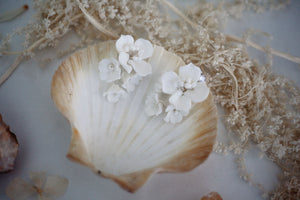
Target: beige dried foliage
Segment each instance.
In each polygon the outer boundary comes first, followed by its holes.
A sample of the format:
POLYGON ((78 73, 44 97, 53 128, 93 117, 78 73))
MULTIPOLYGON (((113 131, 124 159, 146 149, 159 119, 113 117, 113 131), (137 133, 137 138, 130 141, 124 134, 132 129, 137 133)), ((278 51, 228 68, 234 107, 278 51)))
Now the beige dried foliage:
MULTIPOLYGON (((300 161, 299 157, 300 139, 300 90, 295 84, 283 77, 271 73, 271 59, 268 65, 262 65, 250 59, 246 49, 246 44, 272 55, 280 56, 295 62, 300 62, 298 58, 267 48, 262 47, 248 40, 222 34, 220 28, 227 16, 240 17, 246 9, 261 12, 266 9, 277 9, 285 7, 289 1, 278 0, 274 1, 270 0, 257 1, 253 0, 238 0, 228 4, 226 0, 216 4, 200 0, 186 12, 177 8, 165 0, 160 1, 152 0, 139 1, 95 0, 46 0, 48 1, 34 0, 34 5, 37 10, 35 19, 20 31, 24 36, 24 51, 19 55, 19 59, 13 64, 14 69, 21 61, 20 57, 33 56, 36 50, 56 46, 60 38, 72 30, 78 34, 82 39, 72 50, 98 40, 107 40, 121 34, 130 34, 137 38, 144 37, 178 55, 186 62, 192 62, 200 67, 205 74, 216 102, 224 112, 224 116, 220 116, 226 124, 230 134, 231 143, 225 144, 219 142, 215 147, 215 151, 225 153, 231 151, 237 155, 237 162, 242 177, 262 190, 264 196, 273 199, 300 199, 300 194, 300 161), (282 170, 282 178, 278 187, 273 191, 267 191, 253 180, 245 168, 243 155, 251 148, 259 148, 263 155, 278 165, 282 170), (84 9, 105 31, 100 31, 92 25, 80 8, 84 9), (236 45, 237 41, 243 45, 236 45), (178 17, 174 18, 175 13, 178 17)), ((8 54, 6 46, 14 35, 12 34, 2 40, 3 44, 0 48, 2 54, 8 54)), ((10 75, 8 74, 0 80, 1 84, 10 75)))

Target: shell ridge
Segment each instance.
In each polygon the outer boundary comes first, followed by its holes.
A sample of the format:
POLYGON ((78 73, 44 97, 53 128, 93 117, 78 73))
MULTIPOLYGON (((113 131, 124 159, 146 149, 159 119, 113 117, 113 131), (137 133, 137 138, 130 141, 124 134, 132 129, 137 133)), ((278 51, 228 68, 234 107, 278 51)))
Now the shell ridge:
MULTIPOLYGON (((136 122, 137 121, 132 120, 132 118, 137 118, 141 109, 143 113, 143 109, 140 108, 143 107, 144 98, 142 98, 144 93, 145 95, 146 93, 148 91, 143 88, 148 88, 151 83, 151 77, 147 77, 142 80, 140 84, 134 92, 128 94, 133 96, 131 96, 132 102, 131 100, 129 108, 128 110, 132 111, 128 114, 130 114, 130 117, 128 117, 127 118, 128 112, 126 116, 127 120, 125 121, 124 122, 122 127, 121 130, 124 130, 122 135, 116 144, 117 145, 120 147, 119 149, 121 150, 121 146, 125 145, 124 143, 125 139, 129 134, 130 136, 130 132, 136 122)), ((118 152, 119 154, 120 152, 120 151, 118 152)))
MULTIPOLYGON (((128 146, 131 142, 132 138, 136 137, 137 134, 141 134, 141 132, 136 132, 138 133, 134 134, 133 129, 135 124, 142 126, 143 123, 147 123, 148 120, 143 116, 145 116, 144 109, 143 110, 145 98, 139 98, 141 99, 137 102, 136 103, 137 106, 136 107, 134 111, 133 109, 133 118, 137 118, 137 121, 132 121, 132 123, 129 127, 127 131, 126 131, 128 138, 126 139, 128 140, 123 140, 120 144, 121 147, 124 147, 119 150, 125 152, 127 148, 128 150, 128 146), (130 134, 128 133, 132 133, 133 134, 130 134), (128 135, 129 134, 129 137, 128 135), (127 141, 129 142, 126 142, 127 141)), ((152 75, 151 77, 148 77, 148 80, 144 80, 145 82, 139 86, 139 89, 145 94, 146 94, 151 86, 152 79, 152 75), (144 88, 146 89, 143 89, 144 88)), ((138 91, 135 92, 138 93, 138 91)), ((140 95, 143 96, 145 95, 140 95)))
MULTIPOLYGON (((168 70, 168 66, 170 66, 170 68, 174 67, 172 64, 166 65, 161 65, 164 67, 159 67, 159 60, 160 62, 162 58, 168 62, 169 61, 168 59, 163 57, 163 55, 165 52, 163 48, 158 46, 155 46, 155 48, 154 55, 150 58, 149 63, 153 66, 155 66, 155 72, 156 70, 158 74, 164 71, 166 71, 168 70), (158 62, 155 62, 156 61, 158 62)), ((177 58, 178 61, 177 61, 175 66, 177 68, 180 64, 184 62, 179 58, 179 59, 177 58)), ((140 147, 146 140, 150 139, 150 137, 156 135, 152 133, 151 132, 150 136, 142 142, 139 144, 141 144, 140 147)), ((162 120, 157 121, 160 122, 160 127, 166 123, 162 120)), ((153 129, 153 131, 154 133, 159 132, 155 130, 157 129, 153 129)), ((158 81, 160 77, 158 77, 154 84, 158 81)), ((167 52, 167 54, 172 56, 174 55, 170 54, 167 52)), ((142 132, 146 129, 143 129, 139 132, 142 132)), ((152 117, 151 121, 153 119, 152 117)), ((135 138, 138 139, 138 137, 135 138)), ((137 149, 139 147, 138 145, 137 149)))
MULTIPOLYGON (((96 163, 97 167, 103 163, 102 157, 101 155, 99 160, 97 155, 95 158, 93 152, 92 154, 93 149, 97 149, 99 147, 103 147, 104 151, 107 149, 107 141, 105 142, 104 143, 105 139, 109 139, 105 130, 108 125, 109 127, 109 122, 107 122, 106 117, 109 117, 111 113, 107 113, 107 108, 108 110, 111 106, 107 104, 103 105, 104 108, 102 112, 101 106, 98 111, 91 107, 93 103, 91 102, 89 103, 90 107, 90 112, 94 115, 99 116, 100 121, 98 122, 90 125, 88 128, 92 129, 89 133, 93 136, 87 138, 91 138, 90 143, 92 144, 90 148, 91 150, 92 159, 95 160, 96 158, 96 163), (104 122, 102 124, 100 123, 99 122, 104 122), (94 131, 97 130, 99 131, 94 131)), ((86 54, 88 54, 85 58, 88 65, 86 66, 87 70, 86 69, 87 73, 91 74, 91 76, 85 75, 89 78, 86 80, 89 85, 89 95, 86 96, 93 96, 93 91, 90 90, 95 86, 91 83, 94 81, 98 82, 99 86, 98 90, 105 88, 105 84, 101 84, 98 80, 98 71, 93 66, 98 64, 100 58, 96 55, 107 51, 109 47, 109 43, 101 45, 102 43, 98 46, 93 46, 87 49, 89 49, 86 54), (93 52, 97 52, 94 55, 93 52)), ((100 99, 104 99, 101 95, 96 98, 100 99)), ((90 117, 92 119, 88 121, 93 121, 93 117, 90 117)), ((103 154, 105 155, 103 151, 99 154, 103 154)))
MULTIPOLYGON (((156 143, 156 148, 158 152, 156 153, 157 152, 152 153, 158 157, 162 155, 160 154, 163 154, 163 151, 160 151, 165 144, 166 146, 166 142, 168 142, 170 138, 175 137, 177 136, 177 133, 180 133, 181 129, 181 127, 185 127, 185 126, 189 127, 191 125, 185 125, 186 123, 191 124, 196 123, 194 122, 198 120, 195 119, 195 116, 197 116, 200 114, 205 112, 206 111, 201 112, 198 109, 193 109, 196 111, 191 113, 190 113, 189 117, 185 119, 184 120, 177 128, 176 132, 170 131, 160 139, 158 143, 156 143)), ((190 135, 189 134, 189 138, 185 138, 184 141, 181 141, 182 138, 176 141, 175 146, 180 142, 180 143, 184 143, 190 139, 191 138, 193 138, 193 135, 190 135)), ((199 135, 200 134, 200 136, 204 134, 201 134, 204 130, 202 128, 200 133, 197 133, 196 131, 194 135, 199 135)), ((211 108, 207 107, 204 108, 207 110, 211 110, 211 108)), ((210 120, 208 117, 208 120, 204 122, 203 123, 203 124, 210 120)), ((198 128, 196 127, 196 129, 200 129, 198 128)), ((150 149, 149 150, 150 152, 150 149)))
MULTIPOLYGON (((112 116, 116 115, 115 114, 115 110, 112 112, 108 112, 109 110, 108 107, 112 107, 115 109, 115 105, 114 107, 111 103, 108 103, 106 99, 101 95, 100 94, 99 100, 99 102, 101 98, 102 103, 101 105, 103 109, 99 110, 100 114, 100 122, 98 126, 100 127, 99 130, 99 135, 102 135, 101 140, 97 146, 100 148, 103 147, 102 157, 107 154, 108 154, 108 156, 111 151, 111 147, 109 144, 113 142, 112 135, 110 131, 111 127, 111 121, 109 122, 109 126, 106 127, 107 123, 106 123, 109 116, 107 116, 107 112, 112 116)), ((116 50, 114 49, 114 45, 110 40, 106 45, 104 45, 105 49, 103 51, 103 47, 102 45, 98 45, 96 49, 97 49, 98 55, 105 54, 102 58, 111 57, 116 58, 116 50)), ((100 91, 102 92, 105 87, 107 90, 107 86, 106 88, 105 85, 102 81, 100 85, 104 85, 103 86, 100 91)), ((103 167, 105 168, 105 162, 102 162, 103 164, 100 163, 99 165, 104 165, 103 167)), ((99 58, 98 63, 100 60, 99 58)), ((104 169, 100 169, 103 170, 105 170, 104 169)))
MULTIPOLYGON (((136 121, 133 120, 137 118, 137 113, 139 109, 138 105, 141 97, 140 96, 135 94, 132 100, 131 104, 129 108, 130 111, 128 119, 125 123, 127 123, 125 127, 125 128, 122 129, 123 134, 122 135, 116 142, 115 144, 118 148, 116 150, 116 155, 123 159, 125 155, 129 155, 124 152, 124 149, 126 149, 127 142, 126 142, 131 135, 132 132, 131 131, 136 121), (134 109, 131 107, 134 106, 134 109)), ((136 93, 138 93, 139 89, 140 91, 142 87, 140 88, 138 88, 136 93)), ((143 82, 142 85, 147 84, 143 82)), ((128 159, 132 158, 132 156, 128 158, 128 159)), ((140 118, 142 118, 141 116, 140 118)))

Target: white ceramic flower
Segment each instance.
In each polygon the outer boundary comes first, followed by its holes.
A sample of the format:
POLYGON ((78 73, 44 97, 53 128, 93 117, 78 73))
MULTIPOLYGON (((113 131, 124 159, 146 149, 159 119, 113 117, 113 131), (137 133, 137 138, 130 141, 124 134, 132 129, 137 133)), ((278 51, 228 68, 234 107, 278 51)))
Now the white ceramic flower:
POLYGON ((100 72, 100 79, 107 82, 112 82, 121 78, 121 70, 119 62, 115 59, 113 58, 109 58, 111 59, 102 59, 99 64, 98 68, 100 72))
POLYGON ((173 105, 169 105, 166 109, 167 114, 165 118, 164 119, 165 122, 169 122, 173 124, 175 124, 181 122, 184 116, 185 116, 189 113, 181 110, 177 110, 173 105))
POLYGON ((124 90, 117 85, 115 84, 114 84, 102 95, 107 98, 107 100, 111 103, 115 103, 119 101, 126 93, 124 90))
POLYGON ((142 79, 142 77, 137 74, 133 74, 135 75, 128 75, 124 77, 124 83, 122 85, 123 88, 127 90, 127 92, 132 92, 142 79))
POLYGON ((184 111, 185 112, 189 112, 190 108, 191 108, 192 102, 197 103, 204 101, 207 97, 209 93, 209 89, 204 81, 204 79, 201 74, 201 70, 197 67, 191 63, 190 64, 180 67, 179 72, 179 76, 174 72, 167 72, 163 74, 162 79, 162 91, 167 94, 170 94, 169 102, 175 106, 176 110, 184 111))
POLYGON ((34 195, 37 195, 39 200, 52 200, 57 197, 64 195, 67 189, 68 185, 68 179, 58 176, 46 176, 46 173, 42 172, 33 172, 35 173, 30 173, 29 177, 31 181, 31 183, 28 182, 21 178, 16 178, 11 181, 6 189, 6 194, 10 200, 24 200, 34 195))
POLYGON ((198 81, 200 81, 201 73, 202 73, 199 67, 195 66, 194 64, 190 63, 190 64, 183 66, 179 68, 179 74, 180 78, 184 83, 184 87, 187 89, 191 89, 196 87, 198 81))
POLYGON ((181 110, 187 112, 189 112, 190 109, 192 104, 192 100, 187 96, 186 96, 184 92, 180 90, 179 90, 170 96, 169 101, 172 105, 174 105, 177 110, 181 110))
POLYGON ((119 53, 119 61, 122 66, 127 72, 127 73, 131 73, 132 69, 140 76, 146 76, 151 73, 152 73, 152 68, 150 64, 144 60, 152 56, 153 52, 153 47, 150 41, 143 39, 139 39, 135 41, 134 40, 132 36, 128 35, 121 35, 121 36, 116 42, 116 48, 119 53))
POLYGON ((150 116, 155 116, 153 115, 158 116, 162 111, 162 105, 163 107, 162 103, 160 103, 158 94, 157 93, 153 93, 153 94, 147 96, 147 98, 145 102, 146 106, 145 110, 147 115, 150 116))
POLYGON ((171 71, 172 72, 165 72, 162 76, 161 80, 162 84, 162 91, 167 94, 172 94, 181 89, 184 85, 183 81, 181 80, 175 72, 171 71))

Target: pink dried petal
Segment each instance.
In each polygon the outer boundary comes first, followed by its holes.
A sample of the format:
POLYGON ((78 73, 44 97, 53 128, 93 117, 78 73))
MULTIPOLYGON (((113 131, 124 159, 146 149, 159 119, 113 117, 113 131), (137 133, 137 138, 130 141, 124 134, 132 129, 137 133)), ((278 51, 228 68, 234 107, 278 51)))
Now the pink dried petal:
POLYGON ((24 200, 34 194, 36 191, 32 186, 31 184, 20 178, 16 178, 11 181, 6 189, 6 194, 9 199, 14 200, 24 200))
POLYGON ((43 190, 44 193, 54 197, 58 197, 64 195, 65 191, 66 192, 68 185, 68 179, 63 177, 57 176, 49 176, 47 179, 44 187, 43 190))
POLYGON ((35 186, 39 188, 43 188, 42 187, 46 179, 46 173, 44 172, 31 172, 30 174, 29 172, 29 177, 33 184, 35 186))

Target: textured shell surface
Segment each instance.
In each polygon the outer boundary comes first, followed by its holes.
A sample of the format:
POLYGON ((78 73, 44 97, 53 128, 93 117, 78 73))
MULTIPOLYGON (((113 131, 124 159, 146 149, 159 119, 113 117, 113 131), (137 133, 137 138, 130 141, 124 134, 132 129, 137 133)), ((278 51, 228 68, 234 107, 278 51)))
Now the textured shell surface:
POLYGON ((0 173, 4 173, 9 172, 14 169, 15 160, 17 156, 19 148, 19 146, 18 141, 16 135, 9 130, 9 126, 2 120, 2 117, 0 113, 0 173))
POLYGON ((99 79, 98 63, 105 58, 113 58, 118 59, 118 53, 115 47, 115 41, 106 41, 87 48, 73 54, 60 65, 53 78, 51 92, 52 98, 59 110, 70 122, 73 133, 68 154, 69 158, 89 167, 94 171, 107 178, 111 178, 126 190, 133 192, 143 185, 151 174, 158 172, 182 172, 191 170, 203 162, 211 152, 215 140, 217 129, 217 112, 211 93, 206 100, 193 106, 189 114, 178 124, 165 123, 162 116, 149 117, 145 112, 145 101, 148 95, 154 90, 155 86, 160 80, 162 73, 169 71, 175 71, 185 63, 177 56, 158 46, 154 46, 153 55, 148 60, 152 67, 152 74, 145 77, 133 92, 129 93, 117 103, 111 103, 102 95, 111 85, 99 79))

